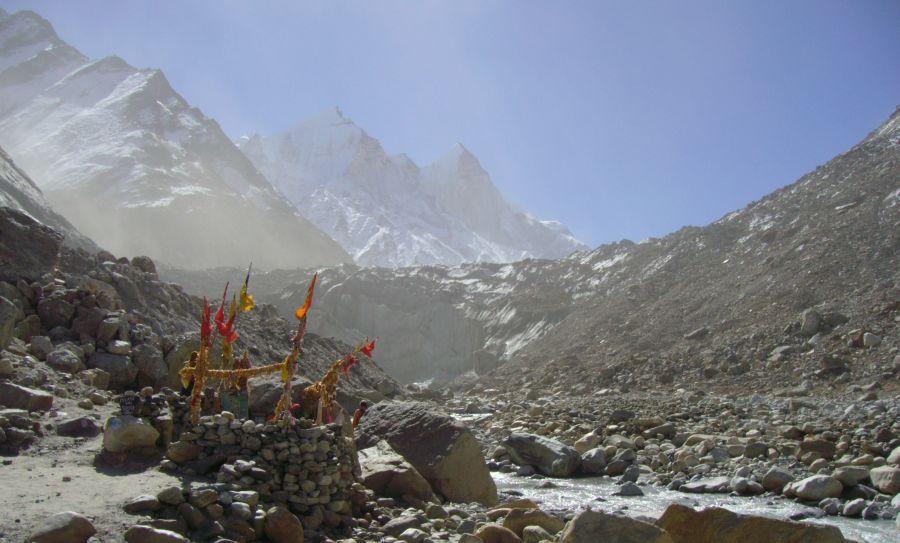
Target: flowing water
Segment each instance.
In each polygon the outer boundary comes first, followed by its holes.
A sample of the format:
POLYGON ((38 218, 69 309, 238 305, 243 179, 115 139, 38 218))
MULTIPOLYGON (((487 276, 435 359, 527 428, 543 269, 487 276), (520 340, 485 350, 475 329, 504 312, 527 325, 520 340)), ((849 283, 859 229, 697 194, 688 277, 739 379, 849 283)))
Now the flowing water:
MULTIPOLYGON (((581 510, 587 508, 609 512, 624 511, 630 516, 658 517, 670 503, 679 503, 698 509, 715 506, 725 508, 738 513, 761 515, 783 519, 794 513, 812 509, 780 497, 739 497, 726 494, 688 494, 650 485, 640 486, 645 495, 637 497, 612 496, 618 487, 612 478, 600 477, 569 479, 532 479, 511 474, 494 472, 493 476, 499 491, 512 491, 539 503, 544 510, 581 510), (542 488, 549 481, 554 487, 542 488)), ((818 519, 808 519, 803 522, 813 522, 838 526, 845 538, 864 543, 897 543, 900 539, 900 533, 893 520, 874 520, 850 519, 843 517, 825 517, 818 519)))

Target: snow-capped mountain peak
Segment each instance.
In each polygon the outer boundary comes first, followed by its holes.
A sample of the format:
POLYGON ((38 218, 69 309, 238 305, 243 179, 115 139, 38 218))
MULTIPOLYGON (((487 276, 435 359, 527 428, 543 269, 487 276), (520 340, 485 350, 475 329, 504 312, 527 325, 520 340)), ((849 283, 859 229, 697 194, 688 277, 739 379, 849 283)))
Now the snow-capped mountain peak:
POLYGON ((459 142, 431 165, 421 168, 405 154, 388 155, 378 141, 344 115, 339 108, 330 108, 280 133, 266 137, 256 135, 242 138, 237 144, 257 167, 310 218, 344 246, 359 264, 389 266, 420 264, 455 264, 467 261, 511 261, 531 256, 550 257, 562 256, 585 247, 560 225, 548 226, 520 211, 505 200, 476 156, 459 142))

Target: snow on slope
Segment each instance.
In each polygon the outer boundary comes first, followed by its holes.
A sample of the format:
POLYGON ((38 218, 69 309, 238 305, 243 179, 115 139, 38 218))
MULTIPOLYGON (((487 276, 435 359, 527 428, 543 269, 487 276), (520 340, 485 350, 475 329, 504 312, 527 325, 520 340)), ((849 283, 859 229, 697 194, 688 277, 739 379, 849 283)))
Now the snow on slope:
POLYGON ((142 254, 192 268, 223 265, 244 265, 251 259, 262 268, 331 265, 351 260, 340 246, 306 220, 253 166, 223 133, 217 123, 189 104, 172 89, 161 70, 138 70, 116 56, 90 61, 58 38, 49 23, 33 12, 24 11, 0 16, 0 144, 40 183, 49 201, 82 231, 113 252, 127 255, 142 254))
POLYGON ((63 235, 65 244, 72 247, 95 251, 99 249, 94 243, 79 232, 65 219, 52 210, 40 190, 28 176, 22 170, 18 168, 5 151, 0 147, 0 207, 8 207, 23 212, 38 221, 57 230, 63 235))
POLYGON ((431 166, 420 168, 405 155, 388 156, 379 142, 343 115, 339 108, 332 108, 281 133, 269 137, 245 136, 237 144, 253 162, 304 214, 338 241, 351 253, 358 264, 394 267, 419 264, 456 264, 468 261, 511 261, 531 257, 560 257, 584 248, 561 223, 540 221, 514 208, 501 195, 474 155, 459 144, 431 166))

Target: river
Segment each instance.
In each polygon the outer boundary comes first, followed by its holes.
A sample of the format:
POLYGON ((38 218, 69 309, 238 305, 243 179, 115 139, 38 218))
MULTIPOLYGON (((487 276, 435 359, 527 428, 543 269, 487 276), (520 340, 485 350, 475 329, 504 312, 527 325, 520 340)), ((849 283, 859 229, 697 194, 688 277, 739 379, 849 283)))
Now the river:
MULTIPOLYGON (((810 508, 779 496, 742 497, 725 494, 688 494, 650 485, 640 486, 645 495, 637 497, 623 497, 611 495, 618 487, 610 477, 600 477, 565 479, 533 479, 508 473, 493 472, 493 476, 499 491, 512 491, 538 502, 543 510, 581 510, 587 508, 609 512, 625 510, 629 516, 644 516, 657 518, 670 503, 679 503, 698 509, 715 506, 722 507, 738 513, 761 515, 784 519, 796 512, 810 508), (554 486, 550 488, 542 488, 549 480, 554 486)), ((804 521, 838 526, 845 538, 864 543, 896 543, 900 538, 900 533, 893 520, 871 520, 853 519, 837 516, 804 521)))

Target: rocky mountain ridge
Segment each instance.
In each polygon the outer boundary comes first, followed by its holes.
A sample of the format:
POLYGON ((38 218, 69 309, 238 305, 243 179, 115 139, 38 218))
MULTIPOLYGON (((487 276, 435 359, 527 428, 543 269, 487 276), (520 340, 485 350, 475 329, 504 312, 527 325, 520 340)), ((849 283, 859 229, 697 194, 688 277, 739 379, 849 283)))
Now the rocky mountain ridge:
POLYGON ((226 137, 219 125, 177 94, 160 70, 134 68, 116 56, 92 61, 61 40, 48 22, 30 10, 12 14, 0 14, 0 144, 41 187, 48 201, 88 237, 117 254, 141 254, 189 268, 223 265, 243 265, 252 258, 259 267, 323 266, 349 262, 351 258, 332 240, 299 214, 226 137))
POLYGON ((468 261, 506 262, 531 257, 559 258, 586 247, 560 223, 539 220, 511 205, 497 189, 476 157, 459 143, 434 163, 421 168, 405 155, 388 156, 379 142, 349 119, 337 108, 332 108, 283 132, 266 137, 255 135, 243 137, 237 144, 252 162, 308 217, 344 246, 359 265, 392 267, 428 264, 456 264, 468 261))
MULTIPOLYGON (((705 227, 686 227, 664 238, 635 243, 626 240, 558 260, 529 260, 508 264, 466 264, 454 267, 425 266, 393 270, 347 266, 323 271, 319 332, 348 338, 361 328, 381 336, 386 370, 403 380, 454 377, 473 369, 483 375, 496 368, 497 383, 521 387, 524 375, 554 389, 586 392, 607 387, 691 383, 699 379, 725 383, 738 382, 761 388, 801 386, 822 373, 847 379, 877 379, 896 365, 900 238, 900 153, 898 143, 899 111, 860 144, 788 186, 705 227), (861 348, 865 331, 882 339, 882 345, 861 348), (812 329, 801 328, 807 318, 818 323, 812 329)), ((275 271, 262 280, 265 298, 285 312, 301 299, 308 272, 275 271)), ((190 289, 199 283, 185 274, 163 270, 190 289)), ((239 276, 238 270, 205 271, 201 278, 239 276)))

